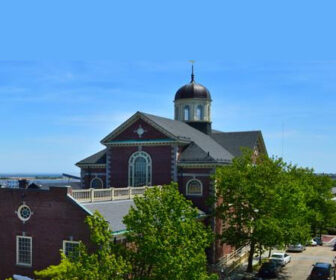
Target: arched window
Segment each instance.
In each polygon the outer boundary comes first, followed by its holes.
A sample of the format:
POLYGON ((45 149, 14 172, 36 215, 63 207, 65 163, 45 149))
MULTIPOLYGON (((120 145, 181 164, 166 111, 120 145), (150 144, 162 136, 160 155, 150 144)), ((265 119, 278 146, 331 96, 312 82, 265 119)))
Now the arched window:
POLYGON ((203 120, 204 116, 203 110, 203 106, 202 105, 198 105, 196 109, 196 119, 199 120, 203 120))
POLYGON ((132 154, 129 160, 129 186, 131 186, 135 187, 140 186, 151 185, 151 180, 152 166, 151 159, 150 155, 143 151, 139 151, 132 154))
POLYGON ((190 119, 190 109, 188 105, 184 107, 184 120, 189 121, 190 119))
POLYGON ((92 188, 99 189, 103 188, 103 183, 102 179, 101 179, 97 177, 95 178, 93 178, 90 183, 90 187, 92 188))
POLYGON ((188 181, 186 185, 186 195, 195 196, 202 196, 203 192, 203 187, 201 181, 197 179, 192 179, 188 181))

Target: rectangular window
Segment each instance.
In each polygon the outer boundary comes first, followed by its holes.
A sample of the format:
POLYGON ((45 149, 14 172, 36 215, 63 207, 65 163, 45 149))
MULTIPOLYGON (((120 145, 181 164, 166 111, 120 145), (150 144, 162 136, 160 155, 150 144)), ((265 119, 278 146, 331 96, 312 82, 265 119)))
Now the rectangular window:
POLYGON ((32 239, 31 237, 23 236, 17 236, 16 241, 16 261, 17 265, 32 266, 32 239))
POLYGON ((64 254, 68 257, 74 257, 78 256, 79 243, 81 242, 77 241, 70 241, 64 240, 63 243, 63 250, 64 254))

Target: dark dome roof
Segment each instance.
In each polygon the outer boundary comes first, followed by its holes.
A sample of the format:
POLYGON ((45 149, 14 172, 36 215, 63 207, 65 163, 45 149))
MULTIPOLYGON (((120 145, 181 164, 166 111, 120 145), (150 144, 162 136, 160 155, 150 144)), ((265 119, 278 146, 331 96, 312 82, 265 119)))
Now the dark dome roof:
POLYGON ((183 86, 176 92, 175 96, 175 100, 181 99, 192 98, 202 98, 206 99, 211 100, 211 98, 209 90, 205 87, 203 85, 195 83, 193 80, 190 83, 183 86))

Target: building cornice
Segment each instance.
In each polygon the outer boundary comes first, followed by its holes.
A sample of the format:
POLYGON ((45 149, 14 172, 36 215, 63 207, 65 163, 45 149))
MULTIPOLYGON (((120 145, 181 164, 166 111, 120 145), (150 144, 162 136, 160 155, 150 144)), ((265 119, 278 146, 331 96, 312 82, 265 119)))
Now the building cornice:
POLYGON ((165 135, 170 138, 176 141, 180 140, 174 135, 163 128, 151 120, 143 114, 140 112, 136 112, 135 114, 123 123, 103 139, 101 140, 101 144, 106 145, 112 141, 110 140, 112 140, 123 131, 125 130, 138 120, 140 119, 144 121, 165 135))
POLYGON ((83 163, 83 164, 78 163, 75 165, 81 168, 106 168, 106 164, 92 164, 86 163, 88 164, 83 163))
POLYGON ((171 139, 147 139, 149 140, 143 139, 138 139, 136 140, 124 140, 112 141, 105 143, 104 143, 107 147, 116 146, 140 146, 138 145, 145 146, 158 146, 167 145, 178 144, 182 142, 171 139))
POLYGON ((231 164, 231 161, 226 161, 228 162, 179 162, 177 163, 178 167, 195 168, 214 168, 218 166, 221 166, 231 164))

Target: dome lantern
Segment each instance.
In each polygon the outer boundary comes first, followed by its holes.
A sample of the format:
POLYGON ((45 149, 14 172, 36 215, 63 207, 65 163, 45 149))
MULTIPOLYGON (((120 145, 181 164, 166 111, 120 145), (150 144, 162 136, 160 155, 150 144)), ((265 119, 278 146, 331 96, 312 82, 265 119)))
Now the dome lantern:
POLYGON ((174 104, 175 102, 175 120, 183 121, 207 134, 211 134, 211 122, 210 113, 211 101, 211 96, 209 90, 204 86, 195 82, 194 68, 192 64, 191 81, 187 84, 178 89, 175 95, 174 104))

